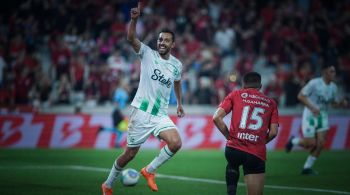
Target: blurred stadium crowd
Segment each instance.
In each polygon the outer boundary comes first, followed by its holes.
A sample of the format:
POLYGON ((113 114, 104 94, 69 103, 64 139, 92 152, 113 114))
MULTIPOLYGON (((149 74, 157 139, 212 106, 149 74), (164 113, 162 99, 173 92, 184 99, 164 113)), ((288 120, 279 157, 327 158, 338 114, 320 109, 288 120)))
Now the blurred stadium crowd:
MULTIPOLYGON (((210 104, 216 106, 231 90, 240 86, 239 77, 248 71, 255 70, 263 75, 264 92, 278 101, 280 106, 290 107, 299 104, 296 97, 301 87, 312 77, 319 76, 322 63, 332 63, 338 68, 338 83, 344 94, 350 95, 350 0, 331 1, 327 0, 275 0, 263 1, 239 0, 143 0, 142 18, 138 22, 137 30, 139 39, 154 48, 159 30, 166 27, 176 31, 176 47, 173 52, 183 63, 183 91, 185 104, 210 104)), ((0 105, 30 105, 47 107, 60 104, 92 106, 118 101, 122 105, 131 100, 136 91, 139 77, 139 61, 126 40, 126 35, 130 8, 135 5, 135 1, 123 0, 29 0, 8 2, 1 7, 0 20, 0 105)), ((173 94, 171 104, 177 103, 173 94)))

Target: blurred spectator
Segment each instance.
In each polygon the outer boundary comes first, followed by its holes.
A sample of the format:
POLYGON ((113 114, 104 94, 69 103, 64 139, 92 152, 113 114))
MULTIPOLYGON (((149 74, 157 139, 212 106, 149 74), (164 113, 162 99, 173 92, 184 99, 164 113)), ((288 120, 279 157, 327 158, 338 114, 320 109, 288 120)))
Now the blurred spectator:
POLYGON ((25 41, 24 43, 23 38, 21 34, 17 34, 11 39, 9 47, 9 57, 10 63, 20 57, 25 52, 26 46, 25 41))
POLYGON ((36 78, 35 81, 36 81, 33 85, 31 90, 30 91, 30 95, 29 95, 34 106, 35 107, 38 109, 40 109, 40 107, 44 107, 46 108, 50 106, 53 102, 52 101, 52 96, 51 94, 52 90, 52 85, 51 87, 52 80, 45 74, 41 72, 40 72, 36 74, 36 78))
POLYGON ((0 55, 0 88, 2 86, 3 82, 3 78, 4 70, 6 67, 7 66, 5 60, 4 62, 3 56, 0 55))
POLYGON ((84 93, 86 104, 91 107, 96 106, 98 98, 99 98, 98 82, 97 78, 96 67, 92 67, 91 71, 90 69, 90 74, 84 86, 84 93))
POLYGON ((339 73, 338 73, 344 81, 345 85, 345 89, 348 94, 350 94, 350 61, 350 51, 348 51, 340 60, 339 73))
POLYGON ((229 27, 227 22, 222 22, 224 23, 219 24, 219 27, 215 34, 214 39, 215 44, 220 48, 220 52, 222 56, 224 56, 233 52, 233 50, 235 43, 235 30, 234 32, 233 28, 229 27))
POLYGON ((113 50, 114 44, 111 38, 109 38, 106 31, 102 31, 100 35, 97 40, 97 46, 99 50, 100 54, 100 59, 104 61, 106 61, 109 56, 110 55, 112 50, 113 50))
POLYGON ((91 36, 91 32, 87 31, 85 31, 79 38, 77 44, 80 52, 82 52, 88 60, 92 58, 90 56, 96 46, 96 42, 91 36))
POLYGON ((70 74, 71 82, 73 89, 75 92, 79 92, 83 91, 84 81, 85 81, 87 76, 88 76, 88 72, 87 67, 84 56, 82 55, 76 55, 72 56, 69 67, 70 67, 70 74))
POLYGON ((71 55, 71 52, 69 48, 66 43, 62 40, 60 39, 63 37, 59 37, 59 39, 55 41, 58 41, 56 42, 52 42, 51 49, 51 56, 53 65, 53 69, 56 76, 56 80, 59 80, 63 74, 69 74, 69 67, 71 55))
POLYGON ((99 97, 98 103, 100 104, 104 104, 109 102, 111 101, 112 93, 112 87, 111 89, 112 84, 116 82, 115 78, 107 65, 104 65, 100 67, 97 80, 98 83, 99 97))
POLYGON ((24 67, 26 68, 21 69, 19 74, 16 75, 15 82, 15 103, 18 104, 28 104, 29 102, 29 92, 33 83, 33 81, 29 74, 28 68, 24 67))
POLYGON ((297 96, 301 89, 301 85, 300 84, 295 76, 291 74, 287 79, 285 83, 284 84, 283 89, 285 93, 285 106, 289 107, 293 107, 297 105, 299 102, 297 96))
POLYGON ((264 94, 271 98, 273 98, 279 106, 281 99, 281 98, 283 94, 283 89, 281 85, 282 83, 283 82, 275 77, 271 77, 273 78, 270 78, 270 82, 268 84, 264 89, 264 94))
POLYGON ((197 104, 201 104, 214 105, 212 106, 216 105, 217 101, 216 96, 214 89, 214 87, 209 77, 200 77, 199 80, 199 88, 194 92, 193 97, 192 103, 197 104))
POLYGON ((311 64, 308 62, 302 62, 297 68, 297 75, 296 75, 301 85, 302 86, 303 86, 313 77, 311 64))
POLYGON ((68 75, 66 74, 62 74, 60 77, 59 81, 57 83, 56 88, 55 86, 56 96, 57 97, 56 102, 58 104, 68 104, 70 103, 70 99, 72 87, 68 79, 68 75))
MULTIPOLYGON (((185 82, 183 83, 184 103, 198 103, 199 99, 193 102, 190 96, 198 91, 209 97, 202 97, 207 102, 212 103, 212 98, 221 100, 237 82, 230 82, 224 79, 233 72, 239 75, 255 69, 267 78, 275 77, 279 84, 263 80, 267 87, 267 92, 274 96, 284 94, 287 101, 280 101, 281 106, 293 106, 298 103, 293 96, 298 89, 310 78, 320 74, 320 67, 325 63, 331 63, 339 69, 339 85, 350 95, 349 74, 350 26, 348 14, 350 2, 345 0, 331 1, 292 0, 288 1, 242 1, 217 0, 195 1, 186 0, 182 1, 170 0, 172 1, 145 1, 143 14, 137 25, 138 38, 155 48, 157 39, 153 32, 165 27, 172 29, 177 34, 175 55, 183 61, 185 82), (217 93, 213 95, 199 84, 202 77, 209 79, 211 88, 216 87, 217 93)), ((61 83, 62 75, 66 75, 65 89, 74 90, 65 101, 75 105, 77 102, 95 105, 97 101, 101 103, 112 102, 114 89, 120 79, 126 79, 130 88, 128 95, 132 99, 138 84, 139 61, 125 42, 130 9, 133 2, 118 0, 110 1, 17 1, 7 6, 8 10, 0 15, 0 90, 1 102, 10 102, 9 97, 19 103, 30 104, 28 97, 30 89, 37 90, 42 86, 38 85, 41 81, 46 83, 46 92, 51 87, 54 94, 58 88, 56 83, 61 83), (44 81, 35 75, 42 71, 47 72, 49 79, 44 81), (117 72, 108 71, 108 65, 117 72), (21 90, 25 85, 29 90, 21 90), (48 53, 52 54, 47 59, 48 53)))
POLYGON ((118 76, 120 72, 121 73, 128 74, 130 73, 130 65, 128 64, 127 63, 126 59, 123 57, 118 49, 116 49, 111 53, 113 54, 109 56, 107 60, 107 63, 109 67, 110 71, 114 72, 113 73, 113 75, 118 76))
POLYGON ((120 80, 120 83, 115 90, 113 96, 113 101, 117 109, 122 110, 127 106, 127 103, 129 99, 128 90, 129 92, 128 82, 125 80, 120 80))

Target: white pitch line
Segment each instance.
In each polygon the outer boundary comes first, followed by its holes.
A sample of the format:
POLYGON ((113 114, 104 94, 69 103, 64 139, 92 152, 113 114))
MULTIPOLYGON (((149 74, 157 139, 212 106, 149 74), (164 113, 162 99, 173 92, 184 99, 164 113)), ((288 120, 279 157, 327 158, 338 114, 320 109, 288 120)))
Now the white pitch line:
MULTIPOLYGON (((64 165, 60 166, 50 165, 39 165, 35 166, 31 165, 26 165, 24 166, 0 166, 0 170, 17 169, 25 170, 34 169, 46 169, 50 170, 55 169, 59 169, 85 171, 106 172, 110 172, 110 169, 105 168, 95 167, 76 165, 64 165)), ((333 194, 343 194, 350 195, 350 192, 345 191, 341 191, 326 189, 309 188, 299 187, 286 186, 268 185, 264 185, 265 188, 276 189, 291 190, 300 191, 321 192, 333 194)), ((171 175, 157 174, 156 177, 161 178, 171 179, 184 181, 188 181, 206 183, 220 184, 224 185, 225 181, 210 179, 195 178, 183 176, 175 176, 171 175)), ((239 186, 243 186, 246 184, 239 182, 238 184, 239 186)))

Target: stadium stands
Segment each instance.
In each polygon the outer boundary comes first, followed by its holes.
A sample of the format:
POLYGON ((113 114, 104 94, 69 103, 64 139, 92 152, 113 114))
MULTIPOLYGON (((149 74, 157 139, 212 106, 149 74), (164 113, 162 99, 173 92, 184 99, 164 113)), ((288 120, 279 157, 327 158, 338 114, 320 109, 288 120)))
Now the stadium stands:
MULTIPOLYGON (((177 33, 177 44, 174 54, 182 60, 184 66, 183 81, 184 103, 217 105, 229 91, 240 86, 239 77, 247 71, 255 70, 263 74, 264 92, 278 101, 281 107, 293 107, 297 105, 296 95, 301 87, 311 78, 320 74, 320 68, 323 63, 332 63, 338 68, 339 82, 344 94, 350 95, 350 20, 349 16, 350 6, 349 1, 306 0, 300 1, 282 1, 272 0, 268 1, 224 0, 187 0, 179 1, 175 0, 159 1, 150 0, 144 1, 142 17, 137 27, 140 39, 154 46, 158 30, 166 26, 177 33)), ((47 1, 29 0, 27 1, 14 1, 1 6, 0 23, 0 106, 21 105, 45 108, 55 105, 93 106, 107 104, 113 100, 113 92, 123 83, 129 83, 127 91, 131 100, 137 86, 139 66, 139 62, 126 41, 126 30, 129 19, 129 12, 133 1, 116 0, 94 1, 67 0, 63 1, 47 1)))

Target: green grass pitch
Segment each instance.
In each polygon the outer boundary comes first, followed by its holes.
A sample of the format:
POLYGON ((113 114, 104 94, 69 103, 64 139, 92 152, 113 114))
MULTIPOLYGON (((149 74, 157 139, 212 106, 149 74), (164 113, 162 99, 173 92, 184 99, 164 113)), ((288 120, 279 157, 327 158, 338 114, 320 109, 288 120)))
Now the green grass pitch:
MULTIPOLYGON (((41 195, 45 194, 56 195, 92 195, 101 194, 100 185, 106 178, 114 160, 122 151, 121 149, 105 150, 75 149, 0 149, 0 195, 41 195)), ((350 151, 325 151, 317 161, 314 168, 320 173, 316 176, 301 176, 300 172, 307 155, 306 151, 299 151, 288 154, 281 151, 268 152, 266 180, 264 194, 303 195, 350 194, 350 151)), ((226 187, 224 183, 224 172, 226 164, 222 150, 201 150, 189 151, 183 150, 178 153, 157 171, 163 176, 156 179, 159 189, 158 195, 221 195, 226 193, 226 187), (173 176, 182 176, 185 178, 169 178, 173 176)), ((133 187, 124 187, 118 181, 114 187, 114 194, 132 195, 155 194, 148 189, 145 180, 141 177, 138 184, 133 187)), ((139 170, 153 159, 159 151, 153 150, 141 150, 135 159, 127 166, 139 170)), ((237 194, 246 194, 242 173, 241 172, 240 183, 237 194)))

